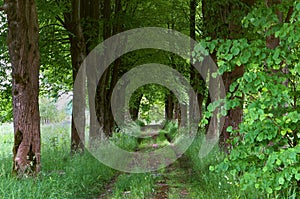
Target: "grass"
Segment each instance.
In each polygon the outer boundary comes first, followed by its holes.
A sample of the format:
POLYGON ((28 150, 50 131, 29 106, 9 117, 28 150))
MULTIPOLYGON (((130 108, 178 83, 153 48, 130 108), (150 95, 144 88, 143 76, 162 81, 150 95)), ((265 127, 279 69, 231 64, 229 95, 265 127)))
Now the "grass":
MULTIPOLYGON (((42 126, 41 134, 42 138, 42 170, 37 178, 18 179, 11 176, 13 136, 11 124, 0 125, 0 199, 24 198, 28 199, 35 198, 97 198, 104 190, 116 172, 102 164, 87 152, 82 155, 70 156, 70 124, 42 126)), ((201 138, 197 137, 191 146, 179 161, 175 162, 173 166, 152 173, 134 174, 121 173, 113 182, 112 188, 113 192, 109 196, 110 199, 140 199, 153 197, 159 189, 158 184, 162 181, 167 184, 168 188, 166 191, 169 198, 185 198, 184 193, 187 194, 186 198, 199 199, 208 199, 212 198, 229 199, 250 199, 269 198, 296 199, 298 195, 293 187, 282 192, 267 196, 257 192, 255 188, 245 191, 241 190, 238 183, 228 179, 226 173, 216 173, 209 170, 209 165, 214 165, 221 161, 226 156, 216 148, 206 157, 202 160, 197 156, 200 148, 201 138)), ((139 146, 136 138, 132 138, 124 132, 114 134, 111 140, 124 149, 129 151, 133 151, 143 146, 143 143, 139 146)), ((159 140, 158 145, 163 145, 164 140, 159 140)))
POLYGON ((59 198, 63 199, 68 198, 93 198, 103 191, 104 186, 114 174, 113 170, 107 167, 102 164, 87 152, 82 155, 78 155, 70 156, 70 130, 68 124, 64 125, 47 126, 43 126, 41 131, 42 139, 42 171, 37 178, 19 179, 11 176, 12 160, 12 155, 11 151, 13 144, 12 126, 7 124, 0 127, 0 149, 1 153, 0 172, 0 199, 21 198, 31 199, 32 198, 59 198))
POLYGON ((152 174, 148 173, 145 173, 141 174, 122 174, 118 177, 114 187, 113 195, 109 198, 114 199, 143 199, 148 197, 152 195, 154 191, 154 186, 155 178, 152 174))

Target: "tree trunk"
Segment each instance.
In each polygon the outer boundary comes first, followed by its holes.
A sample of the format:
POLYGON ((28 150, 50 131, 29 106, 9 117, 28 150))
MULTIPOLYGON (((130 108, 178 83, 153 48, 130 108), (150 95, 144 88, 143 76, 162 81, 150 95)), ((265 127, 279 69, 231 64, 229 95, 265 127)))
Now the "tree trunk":
POLYGON ((174 99, 173 101, 174 94, 171 92, 170 92, 166 95, 165 108, 165 118, 167 121, 171 121, 173 119, 174 107, 174 99))
MULTIPOLYGON (((243 36, 240 21, 241 21, 241 17, 246 15, 248 10, 240 8, 239 5, 234 5, 231 3, 221 5, 217 8, 213 6, 211 1, 202 0, 203 26, 204 35, 212 38, 213 39, 221 38, 222 39, 237 39, 243 36), (242 14, 239 16, 234 16, 234 10, 240 10, 239 14, 242 14)), ((227 127, 232 126, 234 130, 238 130, 238 126, 242 120, 243 110, 242 105, 234 109, 229 110, 227 115, 225 119, 225 123, 222 131, 220 137, 220 141, 221 145, 225 146, 225 150, 231 147, 227 144, 227 140, 229 137, 229 132, 227 132, 227 127)), ((238 78, 242 76, 244 72, 244 66, 239 66, 241 67, 236 66, 231 72, 226 73, 222 75, 226 92, 228 92, 231 84, 233 82, 238 78)), ((255 1, 251 0, 252 1, 243 1, 241 2, 249 6, 248 7, 253 5, 255 1)), ((213 52, 212 56, 215 62, 217 61, 216 55, 213 52)))
POLYGON ((7 10, 6 10, 8 21, 8 43, 9 51, 12 67, 12 83, 14 135, 13 160, 13 173, 20 175, 36 173, 40 171, 40 121, 38 100, 39 90, 39 81, 40 55, 38 43, 39 30, 37 13, 35 1, 31 0, 6 0, 7 10))
MULTIPOLYGON (((203 92, 205 89, 205 84, 200 74, 197 70, 193 65, 193 64, 190 64, 190 82, 193 89, 195 93, 196 93, 198 106, 200 115, 201 115, 202 104, 204 99, 203 92)), ((194 40, 196 40, 196 14, 197 4, 196 0, 190 0, 190 38, 194 40)), ((193 99, 190 99, 189 110, 190 117, 188 118, 194 118, 196 112, 195 107, 196 109, 194 102, 193 104, 193 99)), ((190 62, 194 62, 193 61, 192 53, 194 49, 193 43, 194 43, 191 39, 190 52, 191 56, 190 58, 190 62)), ((192 121, 195 122, 201 122, 199 121, 192 121)), ((196 63, 194 64, 199 64, 200 63, 196 63)))
MULTIPOLYGON (((100 131, 106 135, 107 136, 112 135, 108 126, 110 123, 108 115, 110 111, 111 110, 107 108, 110 107, 107 89, 109 80, 109 69, 107 69, 103 74, 100 80, 96 90, 96 101, 95 105, 97 118, 99 122, 100 126, 100 131)), ((111 27, 110 23, 111 15, 111 4, 110 0, 104 0, 103 13, 103 40, 108 39, 111 35, 111 27)))
MULTIPOLYGON (((101 130, 105 135, 107 137, 111 135, 114 129, 115 124, 110 105, 111 97, 114 86, 116 84, 118 77, 119 69, 121 65, 121 58, 115 60, 114 64, 104 72, 99 82, 96 94, 96 99, 97 101, 96 106, 96 110, 98 121, 99 121, 101 130)), ((107 39, 114 34, 116 34, 122 31, 122 25, 119 19, 120 18, 120 14, 122 10, 121 0, 115 0, 115 16, 113 25, 111 25, 111 19, 112 13, 111 4, 110 0, 104 0, 103 13, 104 22, 103 23, 103 40, 107 39)), ((119 47, 122 48, 122 46, 119 47)))
MULTIPOLYGON (((82 25, 83 32, 86 44, 86 54, 88 55, 99 42, 100 26, 99 28, 100 20, 100 0, 81 0, 81 10, 80 15, 84 22, 82 25), (92 27, 92 32, 91 30, 92 27)), ((91 106, 95 105, 95 96, 91 96, 92 94, 92 90, 97 87, 97 82, 93 82, 96 78, 94 73, 88 73, 87 83, 88 95, 89 96, 88 100, 90 112, 89 131, 89 142, 90 146, 93 145, 93 141, 99 136, 99 129, 97 129, 97 117, 94 113, 96 108, 91 106)), ((94 58, 94 60, 92 64, 96 64, 98 58, 94 58)))
POLYGON ((129 108, 130 115, 133 121, 136 121, 138 119, 139 111, 140 103, 143 96, 143 94, 141 93, 133 93, 132 97, 130 98, 132 98, 131 105, 129 108))
POLYGON ((73 112, 80 114, 76 116, 72 114, 71 132, 71 153, 80 152, 84 152, 84 140, 83 140, 85 132, 84 133, 85 125, 85 99, 85 82, 85 74, 83 73, 79 76, 77 76, 80 67, 82 63, 86 56, 86 47, 83 32, 81 25, 80 18, 80 13, 81 7, 80 0, 72 0, 72 9, 71 13, 65 13, 65 22, 67 30, 71 33, 69 37, 71 46, 70 47, 72 64, 73 76, 73 84, 77 78, 81 84, 80 89, 74 90, 73 94, 73 112), (74 118, 77 118, 76 123, 76 127, 75 124, 74 118), (78 111, 74 111, 75 109, 78 111))

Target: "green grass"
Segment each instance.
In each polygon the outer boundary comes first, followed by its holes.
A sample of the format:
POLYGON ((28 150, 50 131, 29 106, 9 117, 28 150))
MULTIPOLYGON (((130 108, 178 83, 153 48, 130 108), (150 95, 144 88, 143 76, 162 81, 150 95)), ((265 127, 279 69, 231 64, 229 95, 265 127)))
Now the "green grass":
MULTIPOLYGON (((9 199, 14 198, 18 199, 45 198, 97 198, 104 190, 107 184, 116 173, 115 171, 103 165, 91 155, 87 152, 82 155, 78 154, 73 156, 70 155, 70 125, 50 125, 42 126, 41 132, 42 140, 42 170, 37 178, 31 178, 17 179, 11 175, 12 163, 12 156, 13 136, 11 124, 0 125, 0 199, 9 199)), ((182 192, 188 192, 187 198, 198 199, 208 199, 212 198, 229 199, 244 199, 269 198, 296 199, 298 195, 293 187, 276 194, 266 196, 258 192, 255 188, 244 191, 240 189, 237 175, 234 180, 229 178, 227 173, 217 173, 209 170, 210 165, 214 165, 223 160, 225 154, 219 151, 217 147, 206 157, 201 160, 198 156, 201 140, 198 136, 182 158, 170 168, 165 168, 155 172, 142 174, 131 174, 121 173, 116 179, 112 186, 113 192, 107 197, 114 199, 139 199, 152 197, 157 189, 157 183, 162 180, 166 182, 169 188, 167 192, 169 198, 184 198, 182 192)), ((129 136, 123 132, 114 135, 111 139, 116 144, 126 150, 133 151, 138 147, 137 139, 129 136)), ((157 140, 159 145, 164 141, 157 140)))
POLYGON ((37 178, 17 179, 11 175, 12 163, 12 155, 11 151, 13 144, 13 137, 11 125, 4 124, 0 128, 0 149, 1 153, 0 172, 0 199, 21 198, 31 199, 32 198, 59 198, 63 199, 68 198, 93 198, 103 191, 104 186, 114 174, 113 170, 107 167, 102 164, 87 152, 82 155, 75 155, 71 157, 70 152, 70 130, 68 124, 51 126, 52 125, 43 126, 41 131, 42 139, 42 170, 37 178))
POLYGON ((148 197, 151 196, 154 191, 154 184, 155 180, 153 175, 149 173, 145 173, 143 174, 121 174, 117 179, 114 187, 113 194, 108 198, 115 199, 143 199, 148 197))

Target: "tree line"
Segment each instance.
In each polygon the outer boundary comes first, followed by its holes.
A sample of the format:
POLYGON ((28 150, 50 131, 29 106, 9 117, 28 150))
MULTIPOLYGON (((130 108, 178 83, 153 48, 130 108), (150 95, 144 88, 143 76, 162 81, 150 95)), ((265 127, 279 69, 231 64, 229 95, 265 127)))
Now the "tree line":
MULTIPOLYGON (((8 32, 1 32, 3 41, 7 36, 7 46, 1 46, 1 57, 8 62, 8 48, 11 67, 5 66, 0 71, 2 76, 6 78, 11 71, 12 86, 2 79, 2 85, 6 90, 0 92, 4 99, 0 109, 13 111, 1 111, 1 118, 8 119, 13 115, 15 139, 14 150, 14 171, 19 174, 27 171, 40 172, 40 126, 38 96, 51 90, 51 94, 56 98, 61 91, 70 91, 82 62, 97 44, 123 31, 139 27, 156 26, 177 30, 188 35, 204 47, 217 65, 224 82, 227 99, 226 103, 225 124, 220 135, 220 145, 228 154, 228 159, 213 169, 231 171, 233 175, 240 175, 245 187, 252 185, 268 192, 283 189, 292 184, 299 184, 300 177, 299 164, 299 122, 300 118, 299 103, 299 65, 299 18, 300 6, 299 2, 290 0, 259 0, 243 1, 231 0, 211 1, 203 0, 165 1, 159 0, 147 1, 133 0, 129 1, 115 0, 57 0, 53 1, 41 0, 15 0, 11 1, 5 0, 1 9, 7 16, 7 24, 4 18, 1 25, 8 32), (8 106, 6 101, 12 101, 13 107, 8 106)), ((149 50, 130 53, 118 58, 105 72, 97 86, 96 101, 96 116, 105 135, 110 136, 114 132, 115 124, 109 104, 113 89, 120 77, 135 66, 153 59, 166 64, 184 74, 196 92, 199 107, 203 116, 199 126, 207 127, 210 119, 210 114, 214 109, 203 79, 190 64, 170 53, 149 50)), ((164 91, 166 119, 179 118, 178 102, 172 92, 164 91)), ((84 131, 76 129, 72 118, 71 147, 72 152, 84 150, 84 144, 79 135, 84 131)), ((132 96, 130 111, 132 118, 136 120, 143 92, 138 91, 132 96)), ((89 135, 91 140, 99 135, 94 123, 90 123, 89 135)), ((193 46, 191 53, 193 60, 201 61, 199 48, 193 46)), ((78 97, 74 93, 73 102, 78 97)))

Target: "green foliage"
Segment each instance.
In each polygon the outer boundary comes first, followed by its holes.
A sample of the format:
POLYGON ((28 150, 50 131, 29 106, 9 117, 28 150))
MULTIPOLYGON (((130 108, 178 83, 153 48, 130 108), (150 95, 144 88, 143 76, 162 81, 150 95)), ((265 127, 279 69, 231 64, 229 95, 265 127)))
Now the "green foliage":
MULTIPOLYGON (((120 147, 125 150, 128 151, 134 151, 137 147, 138 145, 137 138, 130 135, 130 132, 115 132, 117 133, 113 133, 112 137, 110 137, 110 141, 112 141, 116 146, 120 147)), ((138 131, 140 129, 132 129, 130 130, 134 130, 138 131)), ((135 133, 137 133, 136 131, 135 133)))
POLYGON ((281 194, 297 190, 297 183, 300 179, 300 147, 299 143, 300 135, 300 122, 299 90, 300 77, 299 73, 300 41, 299 31, 300 23, 299 1, 284 1, 284 3, 267 8, 264 4, 258 3, 254 9, 243 19, 244 31, 248 33, 246 38, 235 40, 209 40, 202 42, 203 47, 211 52, 215 51, 218 59, 219 74, 233 70, 233 68, 242 66, 246 69, 244 75, 231 84, 227 96, 228 101, 226 105, 227 110, 240 106, 244 107, 243 121, 235 132, 230 127, 232 149, 229 156, 216 167, 217 171, 230 173, 230 179, 244 190, 248 190, 254 187, 270 198, 277 197, 281 194), (286 16, 290 5, 294 5, 294 11, 289 20, 283 23, 279 23, 276 13, 278 9, 286 16), (273 35, 281 42, 273 49, 266 47, 266 37, 273 35))
MULTIPOLYGON (((12 120, 12 99, 11 92, 12 94, 11 79, 12 79, 10 75, 11 74, 11 70, 9 62, 9 56, 7 44, 7 29, 6 16, 2 14, 0 16, 0 100, 1 98, 0 105, 0 123, 7 122, 12 120)), ((3 5, 3 1, 0 1, 0 5, 3 5)))
POLYGON ((211 171, 215 168, 211 165, 215 165, 223 161, 226 156, 223 152, 219 150, 218 146, 214 147, 214 148, 206 157, 202 159, 198 156, 202 141, 203 136, 197 135, 194 141, 185 154, 188 159, 189 160, 184 162, 190 162, 189 167, 192 172, 191 183, 188 190, 191 198, 254 198, 265 198, 264 195, 256 191, 254 187, 249 189, 247 192, 241 190, 240 185, 236 183, 237 179, 230 179, 230 172, 224 172, 216 173, 211 171))
POLYGON ((139 119, 146 122, 146 123, 157 122, 164 120, 164 114, 165 108, 164 106, 165 96, 168 91, 165 87, 158 85, 153 84, 149 84, 139 88, 137 91, 143 93, 143 96, 140 103, 139 112, 139 119))
POLYGON ((46 123, 52 123, 61 122, 65 120, 67 116, 66 111, 67 110, 58 110, 53 100, 41 97, 39 102, 40 114, 41 122, 45 124, 46 123))
POLYGON ((38 0, 37 3, 39 19, 40 32, 39 38, 40 42, 41 64, 41 72, 40 76, 41 82, 40 94, 57 99, 62 93, 67 92, 72 90, 73 83, 72 80, 72 69, 71 64, 70 53, 69 32, 65 28, 63 23, 57 19, 64 19, 63 14, 69 10, 68 6, 65 1, 58 1, 38 0))
POLYGON ((178 124, 174 122, 167 122, 164 126, 164 128, 163 129, 159 131, 160 135, 164 137, 164 141, 167 137, 169 140, 173 140, 178 134, 177 135, 178 131, 178 124))

